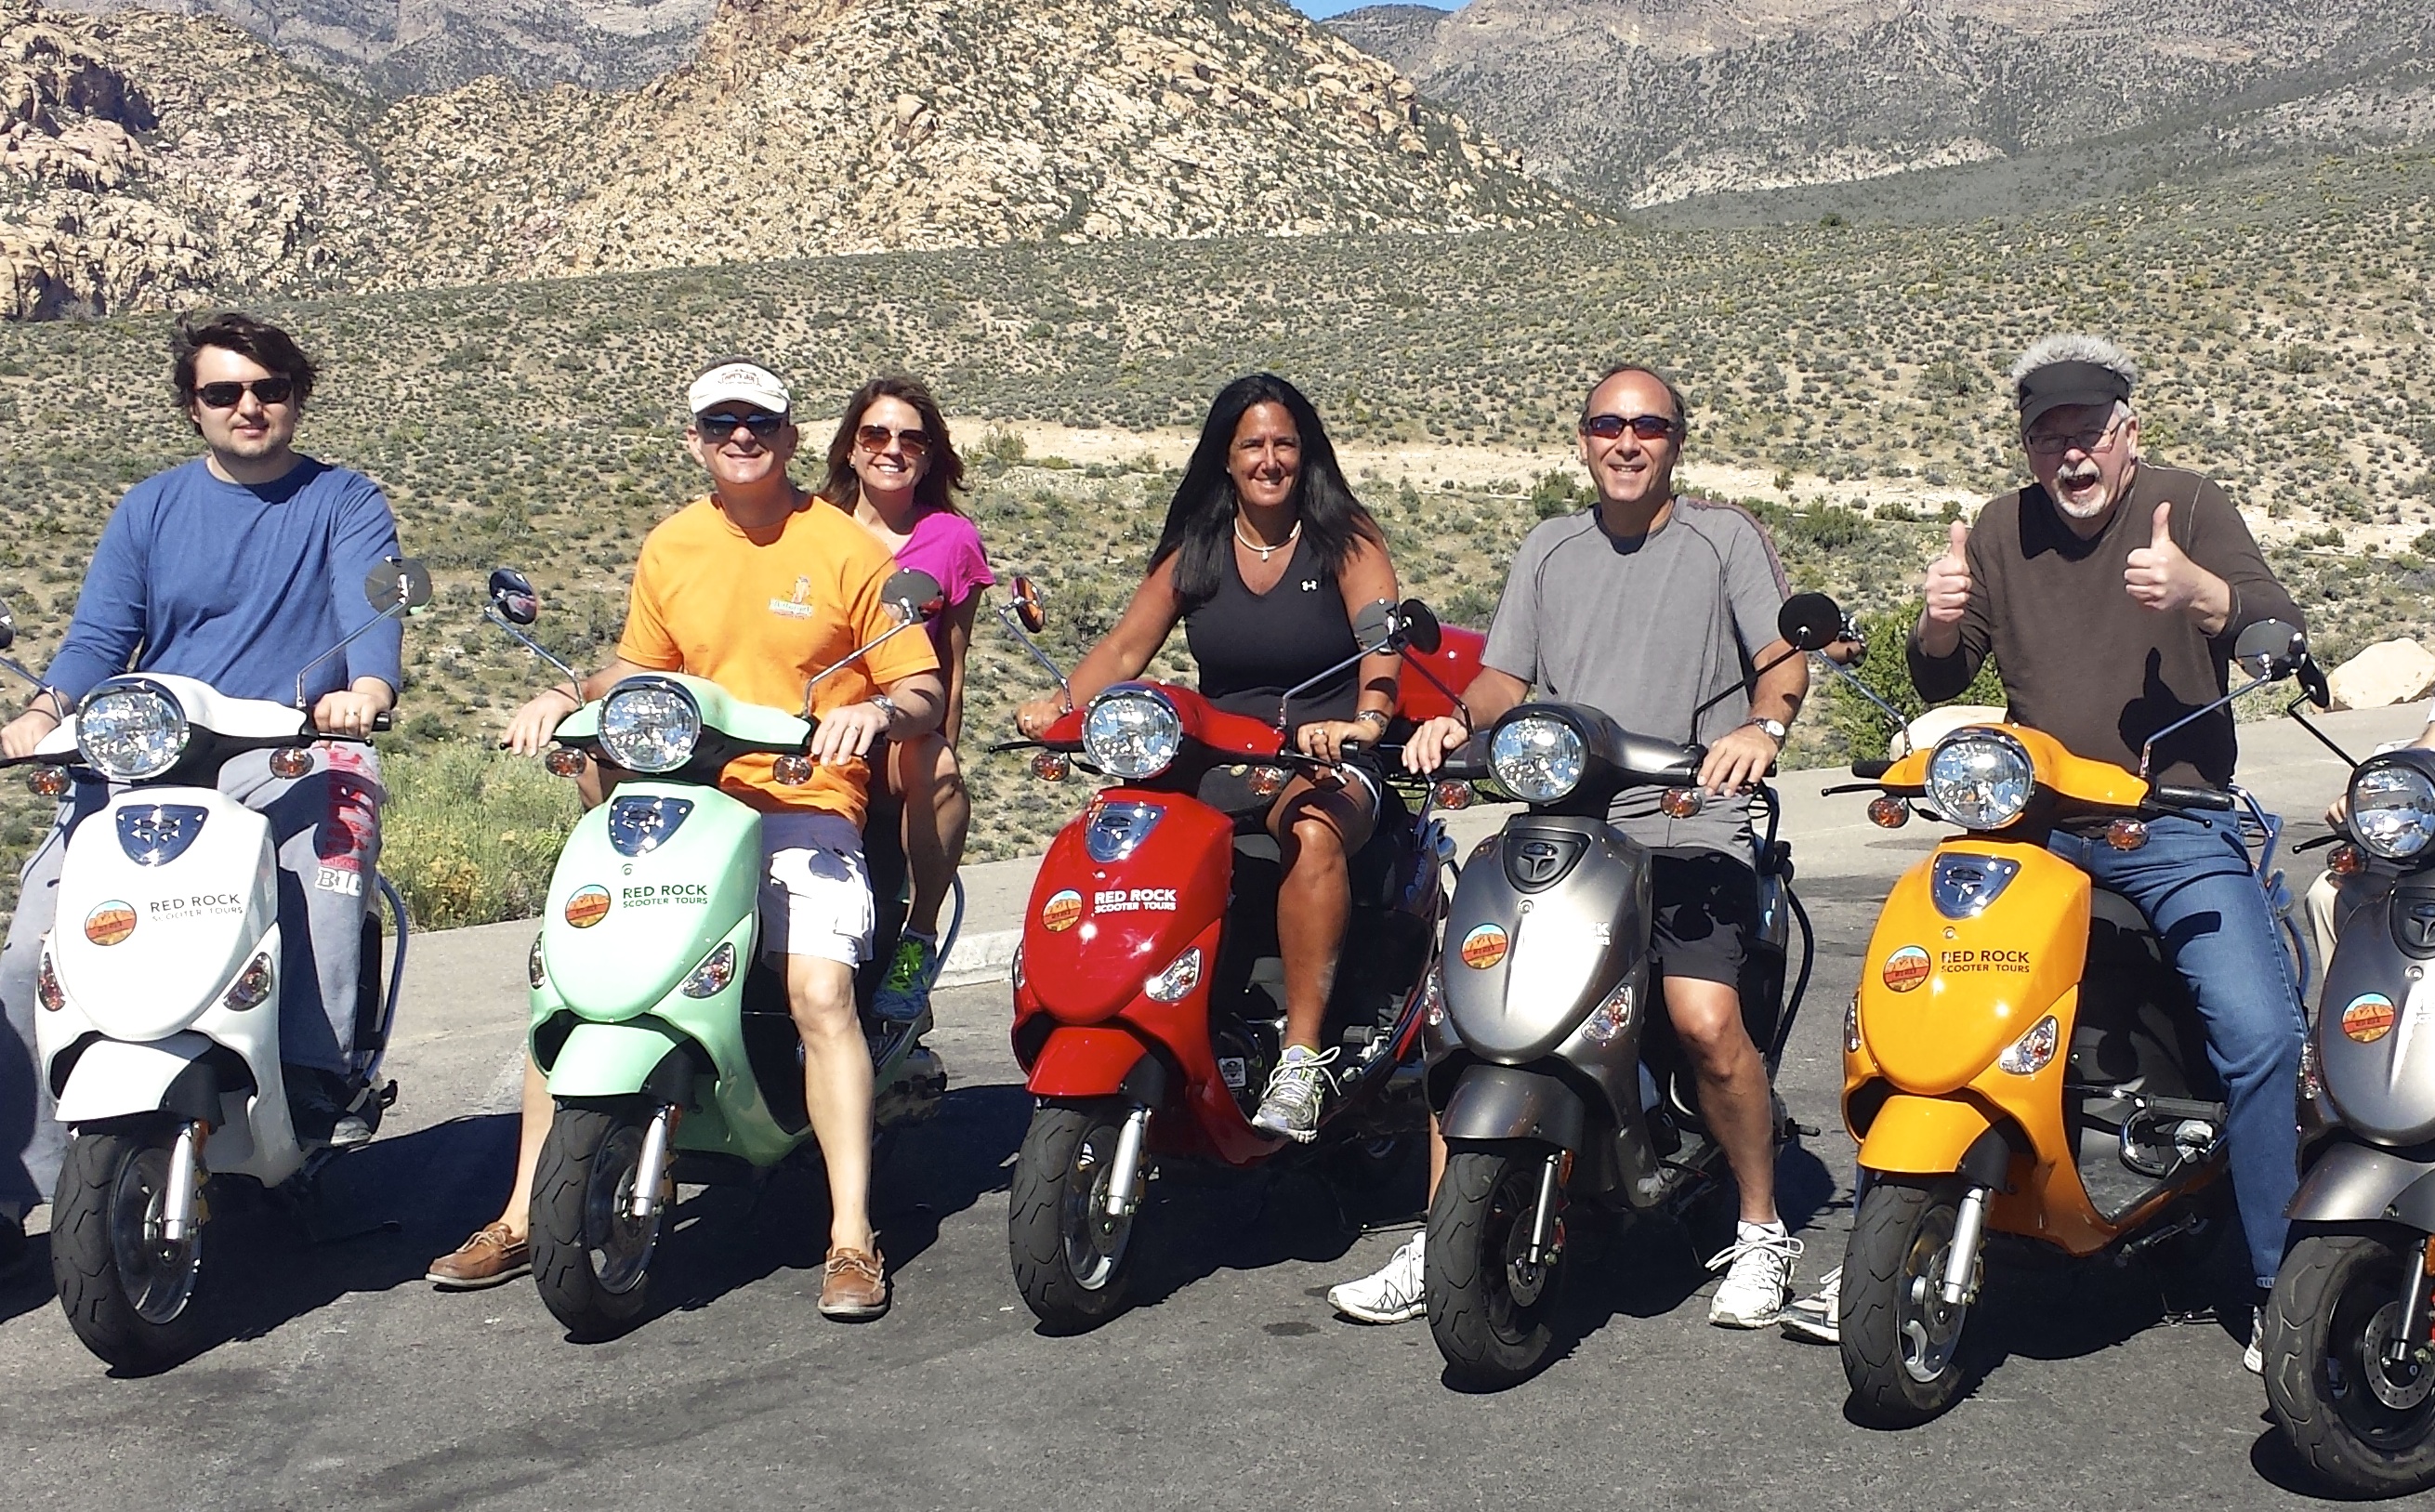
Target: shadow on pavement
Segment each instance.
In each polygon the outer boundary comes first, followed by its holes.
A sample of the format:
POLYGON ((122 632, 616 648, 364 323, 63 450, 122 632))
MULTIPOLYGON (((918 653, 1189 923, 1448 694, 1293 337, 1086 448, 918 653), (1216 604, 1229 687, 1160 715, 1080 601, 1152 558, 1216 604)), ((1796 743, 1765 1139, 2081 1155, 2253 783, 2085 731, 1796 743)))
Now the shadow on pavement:
POLYGON ((25 1262, 15 1274, 0 1286, 0 1325, 55 1302, 56 1294, 53 1288, 49 1238, 46 1233, 28 1237, 25 1262))

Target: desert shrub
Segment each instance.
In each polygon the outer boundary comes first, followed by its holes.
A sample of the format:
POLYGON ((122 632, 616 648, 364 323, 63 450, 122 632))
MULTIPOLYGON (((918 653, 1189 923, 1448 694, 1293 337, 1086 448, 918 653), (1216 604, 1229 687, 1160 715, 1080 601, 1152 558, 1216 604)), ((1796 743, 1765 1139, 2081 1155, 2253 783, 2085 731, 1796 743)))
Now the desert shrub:
POLYGON ((383 868, 406 902, 412 929, 443 929, 534 916, 542 905, 559 850, 579 811, 574 784, 547 774, 538 763, 470 744, 440 743, 388 756, 382 770, 390 797, 383 815, 383 868))

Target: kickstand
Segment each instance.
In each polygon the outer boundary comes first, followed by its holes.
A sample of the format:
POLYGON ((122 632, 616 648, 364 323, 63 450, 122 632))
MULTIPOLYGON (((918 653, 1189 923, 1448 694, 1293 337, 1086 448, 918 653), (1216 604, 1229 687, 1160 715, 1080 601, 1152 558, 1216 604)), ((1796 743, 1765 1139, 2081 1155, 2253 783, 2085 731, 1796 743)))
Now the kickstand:
POLYGON ((333 1224, 319 1177, 337 1152, 319 1151, 303 1171, 278 1189, 277 1194, 285 1201, 311 1247, 324 1247, 377 1235, 401 1233, 404 1226, 396 1219, 380 1219, 369 1223, 333 1224))

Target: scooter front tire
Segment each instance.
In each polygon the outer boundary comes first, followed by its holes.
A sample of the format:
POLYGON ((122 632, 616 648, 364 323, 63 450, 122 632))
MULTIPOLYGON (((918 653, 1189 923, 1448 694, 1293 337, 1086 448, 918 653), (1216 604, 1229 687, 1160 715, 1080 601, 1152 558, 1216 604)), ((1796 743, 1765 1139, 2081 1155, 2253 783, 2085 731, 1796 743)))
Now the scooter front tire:
POLYGON ((200 1223, 180 1246, 166 1246, 158 1239, 156 1227, 175 1142, 175 1129, 165 1125, 142 1131, 82 1134, 70 1143, 55 1187, 50 1242, 56 1293, 72 1330, 93 1353, 113 1368, 133 1374, 152 1374, 188 1359, 199 1345, 198 1293, 201 1278, 200 1223))
POLYGON ((548 1309, 577 1340, 589 1342, 613 1337, 630 1328, 648 1308, 649 1264, 655 1253, 665 1202, 647 1220, 632 1219, 629 1206, 650 1114, 639 1108, 613 1111, 560 1106, 537 1165, 529 1223, 535 1284, 548 1309))
POLYGON ((1948 1308, 1938 1293, 1966 1183, 1960 1176, 1931 1179, 1880 1175, 1872 1179, 1856 1213, 1839 1289, 1839 1343, 1856 1420, 1874 1428, 1908 1428, 1926 1422, 1949 1409, 1972 1384, 1976 1356, 1965 1331, 1969 1302, 1948 1308))
POLYGON ((1553 1324, 1564 1275, 1562 1234, 1555 1253, 1534 1268, 1526 1262, 1536 1210, 1545 1152, 1451 1151, 1428 1212, 1423 1259, 1425 1296, 1431 1332, 1454 1383, 1471 1389, 1503 1389, 1532 1377, 1554 1357, 1559 1344, 1553 1324))
POLYGON ((2261 1347, 2271 1418, 2299 1456, 2323 1481, 2347 1495, 2381 1498, 2404 1495, 2435 1486, 2435 1366, 2387 1367, 2380 1363, 2381 1340, 2395 1325, 2419 1236, 2407 1230, 2380 1228, 2370 1232, 2311 1233, 2298 1239, 2283 1262, 2265 1312, 2261 1347))
POLYGON ((1107 1181, 1124 1123, 1124 1108, 1111 1101, 1076 1106, 1050 1104, 1035 1108, 1010 1181, 1009 1241, 1012 1277, 1028 1307, 1052 1332, 1071 1333, 1092 1330, 1123 1311, 1132 1273, 1133 1231, 1139 1213, 1113 1219, 1106 1215, 1107 1181))

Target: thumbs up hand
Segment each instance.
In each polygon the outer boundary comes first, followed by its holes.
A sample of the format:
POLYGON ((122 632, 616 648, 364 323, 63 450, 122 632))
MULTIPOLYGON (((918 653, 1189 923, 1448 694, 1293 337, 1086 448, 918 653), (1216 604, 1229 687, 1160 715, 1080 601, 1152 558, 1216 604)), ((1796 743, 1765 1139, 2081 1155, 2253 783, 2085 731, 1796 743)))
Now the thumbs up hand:
POLYGON ((1948 551, 1929 564, 1925 581, 1926 621, 1934 626, 1952 626, 1960 624, 1973 590, 1966 557, 1968 528, 1958 520, 1950 524, 1948 551))
POLYGON ((2158 504, 2152 517, 2150 543, 2132 551, 2128 556, 2125 576, 2126 592, 2143 607, 2158 612, 2180 611, 2191 608, 2211 577, 2187 558, 2171 537, 2169 502, 2158 504))

